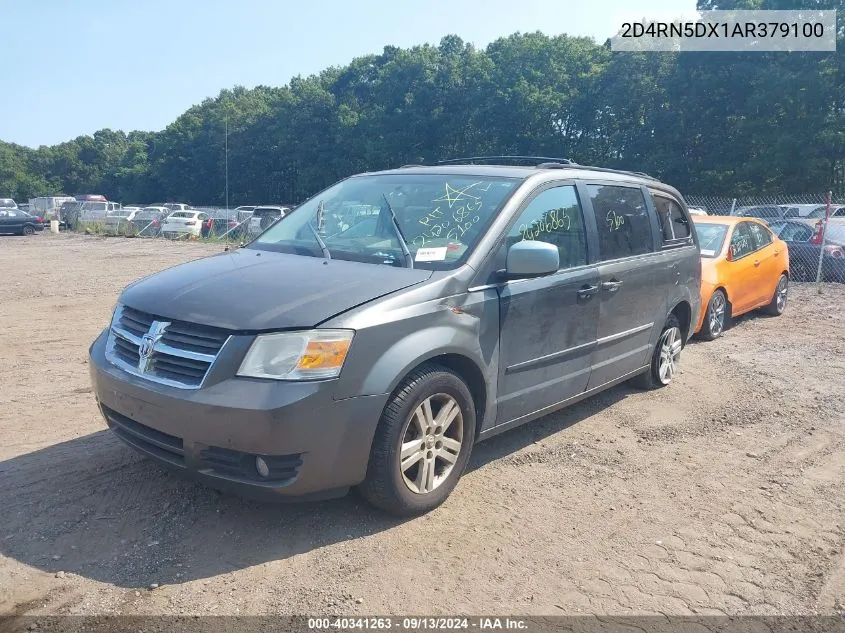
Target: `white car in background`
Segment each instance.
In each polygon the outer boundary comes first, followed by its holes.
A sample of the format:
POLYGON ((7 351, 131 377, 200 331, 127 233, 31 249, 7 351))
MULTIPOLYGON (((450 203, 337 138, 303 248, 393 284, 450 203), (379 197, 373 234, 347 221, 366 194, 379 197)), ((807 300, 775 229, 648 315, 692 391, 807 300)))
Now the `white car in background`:
POLYGON ((700 207, 688 207, 688 210, 691 215, 708 215, 707 211, 704 208, 700 207))
POLYGON ((110 214, 122 208, 120 203, 104 201, 86 201, 81 204, 79 216, 79 220, 87 222, 94 222, 103 221, 110 214))
POLYGON ((131 227, 131 223, 135 216, 142 209, 139 207, 124 207, 121 209, 108 212, 103 222, 104 232, 111 234, 127 233, 131 227))
POLYGON ((203 212, 195 210, 180 210, 171 213, 161 221, 161 235, 166 238, 187 237, 199 237, 201 233, 202 223, 208 219, 208 215, 203 212))
POLYGON ((248 223, 248 233, 249 237, 254 237, 279 220, 292 211, 289 207, 283 206, 262 205, 254 208, 248 223))

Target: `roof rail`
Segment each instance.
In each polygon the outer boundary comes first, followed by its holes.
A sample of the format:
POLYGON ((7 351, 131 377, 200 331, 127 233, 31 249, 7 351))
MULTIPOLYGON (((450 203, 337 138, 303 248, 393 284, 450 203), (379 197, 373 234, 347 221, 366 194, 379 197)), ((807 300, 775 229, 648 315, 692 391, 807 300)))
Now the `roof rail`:
POLYGON ((586 165, 573 164, 565 166, 568 169, 579 169, 600 172, 635 176, 659 182, 659 179, 644 172, 634 171, 629 171, 610 168, 601 167, 586 165))
POLYGON ((421 164, 415 164, 411 163, 413 164, 405 164, 400 167, 400 168, 404 168, 421 167, 425 165, 421 164))
POLYGON ((644 172, 632 171, 578 164, 570 159, 533 156, 479 156, 473 157, 451 159, 438 161, 436 165, 461 164, 470 164, 476 162, 505 161, 520 162, 534 162, 537 169, 575 169, 634 176, 659 182, 659 179, 644 172))
POLYGON ((498 161, 525 162, 533 162, 538 164, 538 166, 544 163, 556 163, 566 165, 574 165, 575 163, 569 159, 533 156, 505 155, 497 156, 479 156, 442 160, 437 162, 438 165, 457 164, 498 161))

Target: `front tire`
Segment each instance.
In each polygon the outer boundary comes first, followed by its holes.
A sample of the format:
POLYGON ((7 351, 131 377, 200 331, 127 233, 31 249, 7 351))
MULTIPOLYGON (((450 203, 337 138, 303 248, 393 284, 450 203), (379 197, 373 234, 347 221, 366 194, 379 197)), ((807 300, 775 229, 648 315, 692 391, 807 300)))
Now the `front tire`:
POLYGON ((786 274, 782 274, 777 284, 773 298, 769 305, 764 308, 764 312, 773 316, 778 316, 782 315, 786 307, 788 291, 788 278, 786 274))
POLYGON ((635 377, 630 381, 632 385, 640 389, 649 390, 664 387, 671 383, 677 371, 683 346, 683 335, 680 328, 680 323, 675 315, 670 314, 655 347, 648 371, 635 377))
POLYGON ((712 341, 721 336, 728 322, 728 308, 727 299, 724 291, 717 289, 711 296, 701 329, 700 334, 704 340, 712 341))
POLYGON ((415 516, 429 511, 442 504, 455 487, 469 460, 475 437, 476 415, 472 395, 463 380, 447 368, 433 364, 425 364, 411 373, 394 392, 383 413, 374 438, 366 478, 359 488, 362 496, 375 506, 396 516, 415 516))

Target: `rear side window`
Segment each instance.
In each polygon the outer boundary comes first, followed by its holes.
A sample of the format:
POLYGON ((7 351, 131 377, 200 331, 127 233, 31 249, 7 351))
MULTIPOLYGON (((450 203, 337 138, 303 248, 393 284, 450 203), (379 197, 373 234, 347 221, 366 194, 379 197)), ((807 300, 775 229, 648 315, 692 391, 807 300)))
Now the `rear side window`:
POLYGON ((683 243, 687 241, 691 234, 689 223, 681 208, 680 204, 675 200, 664 195, 654 193, 653 198, 656 208, 664 244, 683 243))
POLYGON ((772 243, 772 236, 768 229, 755 223, 749 223, 749 228, 754 239, 755 245, 755 250, 762 248, 772 243))
POLYGON ((554 187, 541 192, 528 204, 508 233, 507 248, 520 241, 529 240, 543 241, 558 246, 561 270, 587 264, 587 249, 583 215, 574 185, 554 187))
POLYGON ((653 250, 652 230, 643 193, 640 188, 605 185, 588 185, 587 189, 590 196, 597 224, 601 258, 606 261, 647 253, 653 250))
POLYGON ((783 228, 777 233, 782 240, 790 242, 808 242, 815 232, 808 226, 790 223, 783 226, 783 228))

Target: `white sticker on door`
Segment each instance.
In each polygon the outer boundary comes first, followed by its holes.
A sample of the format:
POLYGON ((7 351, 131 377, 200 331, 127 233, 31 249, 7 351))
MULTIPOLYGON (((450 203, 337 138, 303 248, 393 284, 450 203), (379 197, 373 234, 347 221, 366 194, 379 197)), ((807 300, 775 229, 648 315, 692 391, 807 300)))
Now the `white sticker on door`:
POLYGON ((445 260, 447 252, 447 247, 434 247, 432 248, 421 248, 416 251, 415 261, 419 262, 440 261, 445 260))

